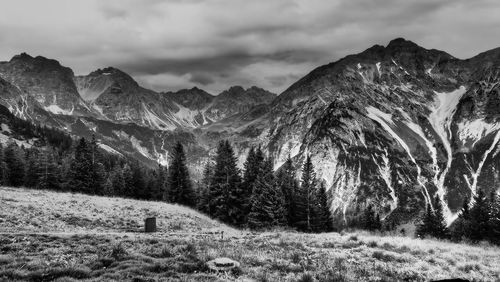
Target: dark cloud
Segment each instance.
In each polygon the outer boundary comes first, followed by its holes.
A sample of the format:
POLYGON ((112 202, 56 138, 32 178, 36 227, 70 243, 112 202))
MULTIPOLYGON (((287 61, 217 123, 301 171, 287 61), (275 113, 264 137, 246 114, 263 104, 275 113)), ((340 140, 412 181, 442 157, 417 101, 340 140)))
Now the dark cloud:
POLYGON ((84 74, 103 66, 116 66, 133 75, 140 83, 157 90, 174 90, 185 87, 201 86, 215 94, 235 83, 245 86, 257 85, 279 93, 315 67, 334 61, 349 54, 359 52, 375 44, 384 45, 393 38, 402 37, 412 40, 425 47, 440 49, 460 58, 470 57, 480 52, 500 46, 500 3, 496 0, 385 0, 381 1, 365 0, 267 0, 257 1, 235 0, 106 0, 69 1, 65 0, 39 1, 35 0, 16 0, 2 4, 2 16, 0 20, 0 58, 5 60, 22 51, 53 58, 74 69, 76 74, 84 74))
POLYGON ((204 86, 210 84, 214 83, 215 81, 211 74, 207 73, 195 72, 197 73, 192 74, 190 81, 196 84, 200 84, 204 86))

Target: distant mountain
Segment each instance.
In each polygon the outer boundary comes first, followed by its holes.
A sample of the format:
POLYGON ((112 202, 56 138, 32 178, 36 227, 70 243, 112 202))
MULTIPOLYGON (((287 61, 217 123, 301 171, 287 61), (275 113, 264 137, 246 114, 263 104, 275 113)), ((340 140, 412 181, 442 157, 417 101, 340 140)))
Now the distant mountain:
POLYGON ((114 68, 101 69, 84 76, 75 77, 70 69, 62 66, 56 61, 24 54, 16 56, 9 62, 0 63, 0 102, 17 116, 64 129, 78 136, 96 135, 101 142, 120 153, 153 165, 159 162, 168 166, 168 154, 176 140, 182 141, 186 146, 191 172, 196 179, 201 173, 201 169, 220 140, 227 139, 233 143, 241 166, 251 146, 261 145, 274 160, 277 170, 290 155, 298 169, 307 155, 311 156, 319 178, 326 184, 332 197, 332 210, 339 224, 354 218, 370 204, 390 223, 412 223, 428 203, 433 205, 435 196, 442 202, 448 223, 454 220, 463 202, 482 189, 489 193, 500 187, 500 48, 485 52, 466 60, 460 60, 445 52, 421 47, 410 41, 398 37, 386 46, 376 45, 364 51, 317 68, 299 80, 278 96, 257 87, 245 88, 234 86, 215 96, 197 88, 186 89, 175 92, 159 93, 143 88, 127 74, 114 68))

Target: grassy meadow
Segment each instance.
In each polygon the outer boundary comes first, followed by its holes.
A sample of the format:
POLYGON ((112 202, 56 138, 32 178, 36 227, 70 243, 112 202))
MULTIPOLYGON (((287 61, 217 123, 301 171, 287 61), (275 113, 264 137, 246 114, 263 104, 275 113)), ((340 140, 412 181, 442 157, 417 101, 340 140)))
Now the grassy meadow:
POLYGON ((2 187, 0 191, 0 281, 250 281, 425 281, 450 278, 461 278, 473 281, 500 281, 500 248, 486 244, 469 245, 430 240, 423 240, 394 236, 384 236, 362 232, 314 234, 303 234, 285 230, 261 233, 233 229, 185 207, 158 202, 154 202, 2 187), (206 267, 206 262, 217 257, 228 257, 241 263, 240 267, 228 272, 213 273, 206 267), (157 216, 158 233, 143 233, 143 219, 149 216, 157 216))

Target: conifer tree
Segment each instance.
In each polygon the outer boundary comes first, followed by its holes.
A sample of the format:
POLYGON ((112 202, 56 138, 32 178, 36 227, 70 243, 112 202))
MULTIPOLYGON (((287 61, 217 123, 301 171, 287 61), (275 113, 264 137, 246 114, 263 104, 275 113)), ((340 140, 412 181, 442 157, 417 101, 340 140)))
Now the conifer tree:
POLYGON ((6 184, 7 172, 7 167, 5 161, 4 149, 2 144, 0 144, 0 185, 4 185, 6 184))
POLYGON ((491 214, 489 222, 489 231, 490 231, 488 235, 489 239, 489 241, 495 244, 500 245, 500 195, 497 194, 496 191, 492 191, 490 198, 491 204, 491 214))
POLYGON ((115 193, 113 186, 112 176, 111 178, 110 174, 107 178, 106 176, 106 180, 103 187, 103 195, 108 196, 113 196, 115 193))
POLYGON ((90 154, 91 162, 91 176, 92 182, 89 184, 91 193, 96 194, 103 194, 106 172, 105 172, 103 164, 100 162, 101 156, 98 149, 99 148, 94 134, 89 145, 90 154))
POLYGON ((152 184, 153 186, 151 190, 151 195, 152 199, 160 201, 161 200, 163 200, 163 196, 165 192, 166 188, 166 168, 161 165, 158 165, 158 167, 153 175, 153 182, 152 184))
POLYGON ((109 177, 111 181, 112 185, 112 190, 114 195, 119 195, 125 197, 130 195, 131 194, 126 191, 126 185, 123 170, 120 166, 116 166, 112 172, 111 172, 109 177))
POLYGON ((59 182, 60 176, 58 173, 58 169, 55 162, 52 157, 52 153, 49 149, 45 149, 40 152, 38 160, 36 163, 36 170, 38 182, 36 186, 38 190, 39 189, 46 189, 57 190, 61 187, 59 182))
POLYGON ((135 189, 134 176, 133 171, 130 165, 131 164, 126 164, 122 170, 123 182, 122 190, 123 196, 128 197, 135 197, 135 193, 136 193, 135 189))
POLYGON ((444 218, 443 211, 443 207, 440 198, 436 195, 434 203, 434 224, 432 232, 432 236, 439 239, 443 239, 448 238, 448 230, 445 219, 444 218))
POLYGON ((181 143, 177 143, 175 146, 173 151, 172 162, 169 168, 169 171, 167 179, 167 184, 169 191, 169 201, 174 203, 178 203, 183 205, 194 206, 196 202, 195 199, 195 193, 193 189, 186 164, 186 159, 183 147, 181 143))
POLYGON ((253 191, 250 201, 252 203, 250 212, 248 216, 248 223, 249 227, 257 229, 267 228, 277 226, 284 226, 286 222, 284 202, 284 197, 280 187, 278 187, 273 171, 273 165, 272 160, 268 157, 262 164, 254 184, 253 191))
POLYGON ((245 217, 241 185, 241 178, 236 163, 236 158, 233 150, 228 141, 221 141, 218 146, 210 192, 210 203, 209 208, 214 217, 229 224, 236 225, 243 225, 245 217))
POLYGON ((460 241, 462 240, 470 237, 470 211, 469 204, 470 200, 469 198, 465 198, 463 204, 463 206, 457 219, 453 224, 452 226, 451 235, 452 240, 456 241, 460 241))
MULTIPOLYGON (((254 187, 255 182, 258 176, 264 160, 264 156, 262 151, 259 146, 256 151, 253 146, 249 152, 246 160, 244 164, 244 169, 242 185, 242 190, 243 204, 244 214, 247 216, 251 209, 251 203, 250 199, 252 195, 252 191, 254 187)), ((246 221, 246 219, 243 220, 246 221)))
POLYGON ((317 183, 313 165, 310 156, 307 156, 306 160, 303 165, 302 170, 302 178, 301 184, 296 197, 297 217, 296 226, 299 230, 309 232, 313 231, 312 221, 315 216, 314 212, 315 210, 315 195, 316 183, 317 183))
POLYGON ((277 184, 281 189, 284 196, 285 217, 286 217, 288 226, 294 226, 297 221, 296 210, 297 212, 296 201, 296 194, 299 186, 296 179, 296 175, 292 160, 290 155, 287 160, 283 165, 277 172, 277 184))
POLYGON ((422 220, 422 221, 417 227, 416 233, 418 237, 423 238, 432 234, 433 232, 433 227, 435 224, 435 220, 434 213, 431 208, 430 204, 427 204, 426 209, 426 211, 422 220))
POLYGON ((477 242, 483 240, 487 236, 489 227, 490 215, 490 207, 489 202, 482 189, 477 194, 474 198, 474 204, 470 210, 470 231, 469 237, 473 242, 477 242))
POLYGON ((38 159, 40 154, 37 148, 32 148, 26 151, 26 170, 25 181, 24 185, 27 187, 36 187, 39 179, 38 180, 39 174, 37 164, 39 160, 38 159))
POLYGON ((70 166, 69 177, 67 185, 70 190, 77 192, 88 193, 90 194, 94 192, 92 184, 95 181, 92 179, 93 175, 92 159, 91 152, 89 148, 88 144, 84 138, 81 138, 77 144, 75 148, 74 157, 71 162, 70 166))
POLYGON ((364 210, 362 220, 362 225, 363 229, 369 230, 371 231, 375 230, 376 225, 375 220, 376 222, 376 216, 372 205, 368 205, 368 207, 364 210))
POLYGON ((7 170, 7 179, 6 184, 12 186, 16 187, 20 186, 24 184, 25 170, 24 153, 22 149, 17 146, 13 141, 7 145, 4 152, 4 156, 7 170))
POLYGON ((333 220, 331 215, 329 198, 325 187, 323 182, 321 182, 317 190, 316 197, 317 202, 316 209, 317 209, 315 213, 316 215, 314 231, 319 232, 329 232, 333 230, 333 220))
POLYGON ((211 216, 212 214, 210 208, 211 185, 212 175, 213 175, 212 168, 210 161, 207 161, 206 165, 205 165, 203 173, 203 177, 200 184, 200 188, 199 199, 197 208, 202 212, 211 216))

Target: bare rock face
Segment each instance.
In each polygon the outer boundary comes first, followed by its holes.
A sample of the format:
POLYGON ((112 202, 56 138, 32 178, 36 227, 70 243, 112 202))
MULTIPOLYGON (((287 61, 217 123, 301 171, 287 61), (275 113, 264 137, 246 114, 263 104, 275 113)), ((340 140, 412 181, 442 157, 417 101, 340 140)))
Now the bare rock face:
POLYGON ((213 271, 219 272, 224 271, 230 271, 235 268, 238 268, 240 265, 240 263, 229 258, 223 257, 219 258, 217 258, 208 262, 207 263, 208 268, 213 271))

